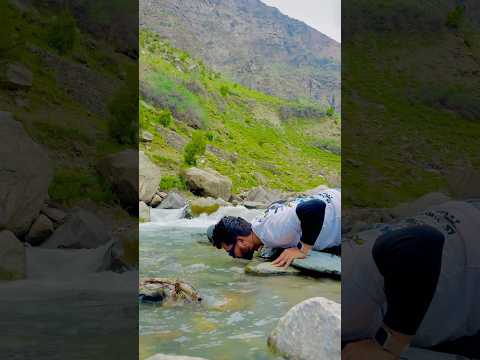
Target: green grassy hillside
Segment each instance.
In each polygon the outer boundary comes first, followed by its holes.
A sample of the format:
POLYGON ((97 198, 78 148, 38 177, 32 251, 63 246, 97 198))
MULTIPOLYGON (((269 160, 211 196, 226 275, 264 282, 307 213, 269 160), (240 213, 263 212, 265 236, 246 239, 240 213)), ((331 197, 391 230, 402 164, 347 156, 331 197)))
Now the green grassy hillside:
POLYGON ((298 191, 324 184, 338 185, 340 177, 340 116, 316 104, 304 100, 290 101, 266 95, 231 82, 182 51, 175 49, 151 32, 145 30, 140 33, 140 132, 147 131, 154 135, 153 141, 141 143, 141 147, 163 170, 166 175, 163 185, 182 184, 178 177, 182 168, 187 166, 184 157, 184 145, 194 137, 207 143, 207 151, 197 159, 197 167, 210 167, 231 178, 236 192, 259 185, 285 190, 298 191))

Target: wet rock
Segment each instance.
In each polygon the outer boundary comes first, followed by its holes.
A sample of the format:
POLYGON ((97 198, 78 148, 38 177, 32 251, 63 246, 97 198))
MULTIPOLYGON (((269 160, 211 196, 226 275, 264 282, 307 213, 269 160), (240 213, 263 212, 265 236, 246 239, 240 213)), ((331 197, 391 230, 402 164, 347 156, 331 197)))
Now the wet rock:
POLYGON ((232 186, 232 181, 228 178, 211 169, 206 170, 195 168, 190 168, 185 171, 184 176, 190 191, 199 196, 210 196, 216 198, 221 198, 227 201, 230 199, 232 186))
POLYGON ((7 230, 0 231, 0 280, 16 280, 25 278, 26 269, 25 262, 26 261, 24 245, 17 239, 13 233, 7 230))
POLYGON ((276 327, 270 335, 268 339, 268 344, 275 352, 283 357, 290 359, 307 360, 330 359, 340 359, 341 339, 340 341, 341 332, 340 328, 341 324, 341 305, 321 297, 316 297, 304 301, 290 309, 279 321, 276 327))
POLYGON ((243 204, 247 209, 266 209, 267 207, 268 206, 264 203, 255 201, 244 201, 243 204))
POLYGON ((139 185, 139 155, 138 151, 132 149, 128 149, 121 152, 106 156, 97 163, 97 170, 112 186, 113 190, 119 198, 123 206, 128 209, 134 208, 137 206, 139 185))
POLYGON ((341 276, 341 257, 331 254, 315 251, 311 251, 309 255, 304 259, 295 259, 292 264, 292 266, 301 270, 305 270, 311 272, 315 272, 321 274, 325 274, 341 276))
POLYGON ((219 209, 221 205, 220 204, 217 200, 210 197, 206 198, 200 198, 192 200, 190 204, 190 210, 191 214, 195 216, 199 215, 203 213, 209 214, 213 213, 219 209))
POLYGON ((146 204, 142 201, 140 202, 139 203, 139 220, 141 223, 146 222, 150 222, 150 209, 147 204, 146 204))
POLYGON ((5 87, 13 90, 28 89, 32 87, 33 81, 33 75, 31 71, 26 67, 22 63, 15 63, 7 64, 4 76, 2 82, 5 87))
POLYGON ((296 275, 300 274, 300 271, 290 266, 288 268, 280 267, 273 266, 271 262, 258 262, 254 260, 249 263, 245 268, 245 273, 252 275, 263 276, 286 275, 296 275))
POLYGON ((67 215, 66 213, 59 209, 47 206, 44 206, 41 211, 44 215, 45 215, 51 220, 56 223, 63 223, 67 215))
POLYGON ((15 121, 11 113, 0 111, 0 153, 2 154, 0 184, 0 229, 7 229, 11 231, 17 236, 24 236, 30 228, 33 222, 38 216, 48 195, 48 189, 52 176, 52 171, 49 159, 46 152, 28 136, 20 122, 15 121))
POLYGON ((141 150, 138 154, 139 158, 139 179, 138 196, 140 200, 146 203, 150 202, 156 192, 161 180, 161 173, 160 168, 153 163, 141 150))
POLYGON ((178 209, 182 208, 186 205, 186 201, 183 197, 183 196, 175 192, 170 192, 163 200, 160 205, 159 208, 164 209, 178 209))
POLYGON ((59 227, 41 246, 45 248, 59 248, 82 249, 87 249, 96 248, 110 241, 110 237, 109 233, 106 229, 106 225, 94 214, 88 211, 81 209, 75 209, 67 218, 64 224, 59 227))
POLYGON ((33 224, 24 240, 32 245, 38 245, 52 234, 54 230, 54 227, 52 222, 46 215, 40 214, 33 224))
POLYGON ((141 140, 144 142, 152 142, 154 137, 153 138, 153 134, 151 134, 151 133, 147 131, 143 131, 142 133, 141 140))
POLYGON ((142 302, 163 304, 168 301, 176 303, 180 302, 187 303, 198 303, 202 301, 202 299, 198 292, 190 285, 181 281, 164 278, 141 278, 139 284, 139 300, 142 302))
POLYGON ((160 353, 145 359, 148 360, 208 360, 204 358, 185 356, 173 355, 161 354, 160 353))
POLYGON ((150 203, 150 206, 154 208, 158 207, 158 205, 160 205, 163 200, 164 199, 157 194, 155 194, 152 199, 150 203))

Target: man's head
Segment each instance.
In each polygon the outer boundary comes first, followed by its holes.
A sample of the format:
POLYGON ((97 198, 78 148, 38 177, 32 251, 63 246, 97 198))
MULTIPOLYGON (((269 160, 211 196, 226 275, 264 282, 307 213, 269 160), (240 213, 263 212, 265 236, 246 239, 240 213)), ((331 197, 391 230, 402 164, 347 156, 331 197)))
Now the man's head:
POLYGON ((251 224, 244 219, 239 217, 225 216, 215 225, 210 226, 207 231, 207 235, 212 245, 219 249, 223 249, 232 257, 237 258, 252 259, 255 250, 255 244, 251 224))

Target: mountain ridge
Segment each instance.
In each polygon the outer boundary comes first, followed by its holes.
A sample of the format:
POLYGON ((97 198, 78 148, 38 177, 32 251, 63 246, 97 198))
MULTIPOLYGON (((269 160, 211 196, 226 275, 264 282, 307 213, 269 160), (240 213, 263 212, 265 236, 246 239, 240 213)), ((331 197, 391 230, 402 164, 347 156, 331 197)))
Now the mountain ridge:
POLYGON ((306 24, 283 14, 276 8, 269 6, 258 0, 141 0, 140 5, 140 27, 152 30, 168 40, 175 46, 205 61, 207 65, 245 86, 270 94, 288 99, 309 98, 322 103, 335 102, 338 108, 340 101, 340 44, 306 24))

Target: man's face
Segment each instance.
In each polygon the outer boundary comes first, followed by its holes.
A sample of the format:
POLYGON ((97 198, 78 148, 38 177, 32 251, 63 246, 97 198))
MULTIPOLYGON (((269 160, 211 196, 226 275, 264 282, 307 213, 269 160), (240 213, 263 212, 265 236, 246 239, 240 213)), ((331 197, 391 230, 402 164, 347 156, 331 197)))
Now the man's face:
POLYGON ((235 258, 241 258, 251 260, 253 257, 254 251, 254 246, 252 236, 252 234, 245 236, 238 236, 236 244, 228 245, 224 243, 222 245, 225 251, 231 256, 235 258))

